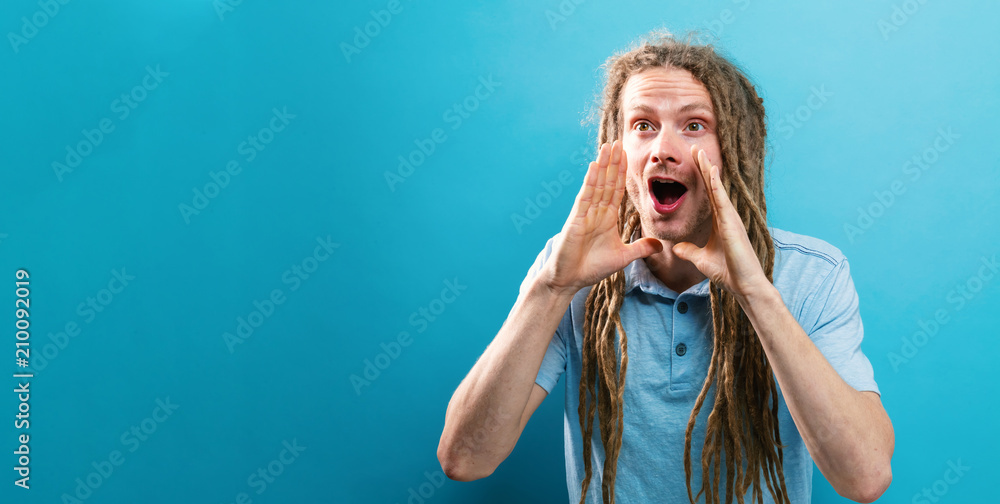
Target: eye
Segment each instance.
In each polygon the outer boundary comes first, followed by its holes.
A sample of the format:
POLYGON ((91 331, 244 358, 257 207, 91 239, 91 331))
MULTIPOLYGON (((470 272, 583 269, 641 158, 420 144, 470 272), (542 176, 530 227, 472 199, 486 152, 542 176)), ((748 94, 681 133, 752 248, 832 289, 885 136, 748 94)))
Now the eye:
POLYGON ((686 130, 691 131, 701 131, 705 129, 705 127, 702 123, 695 122, 688 124, 685 128, 686 130), (691 128, 696 128, 697 129, 693 129, 691 128))
POLYGON ((649 131, 651 130, 651 126, 648 122, 642 121, 640 122, 639 122, 635 125, 635 129, 637 129, 640 131, 649 131))

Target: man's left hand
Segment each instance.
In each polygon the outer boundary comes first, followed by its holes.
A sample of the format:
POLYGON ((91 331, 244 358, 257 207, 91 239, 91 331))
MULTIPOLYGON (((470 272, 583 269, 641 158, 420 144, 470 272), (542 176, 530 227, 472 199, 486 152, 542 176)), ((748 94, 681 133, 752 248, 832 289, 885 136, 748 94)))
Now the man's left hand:
POLYGON ((689 242, 676 243, 673 247, 674 254, 680 258, 691 262, 711 281, 723 287, 742 301, 761 290, 771 287, 749 240, 745 226, 729 198, 721 182, 719 167, 711 164, 704 150, 698 149, 697 145, 692 145, 692 156, 696 161, 706 187, 713 215, 712 233, 704 248, 689 242))

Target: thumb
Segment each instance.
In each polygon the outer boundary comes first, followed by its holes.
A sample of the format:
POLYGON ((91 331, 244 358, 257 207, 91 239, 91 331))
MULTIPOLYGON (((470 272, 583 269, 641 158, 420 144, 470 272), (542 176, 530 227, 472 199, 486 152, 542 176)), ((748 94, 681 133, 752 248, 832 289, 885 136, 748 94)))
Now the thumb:
POLYGON ((704 253, 703 249, 689 242, 682 242, 674 245, 672 248, 673 253, 682 260, 688 261, 696 265, 698 264, 698 260, 700 260, 704 253))
POLYGON ((663 245, 661 241, 656 238, 642 238, 628 245, 626 254, 628 263, 640 258, 644 258, 663 250, 663 245))

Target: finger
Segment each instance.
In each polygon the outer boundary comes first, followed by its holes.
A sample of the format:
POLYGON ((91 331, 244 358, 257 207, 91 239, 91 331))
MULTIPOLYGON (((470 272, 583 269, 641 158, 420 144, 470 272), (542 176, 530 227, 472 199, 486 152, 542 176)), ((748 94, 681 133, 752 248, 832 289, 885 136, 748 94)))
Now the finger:
POLYGON ((598 203, 602 201, 604 188, 606 181, 606 173, 611 151, 610 145, 606 143, 601 146, 597 162, 598 162, 597 178, 594 195, 594 202, 598 203))
POLYGON ((586 215, 592 203, 596 183, 598 162, 591 161, 589 165, 585 178, 584 183, 580 191, 574 204, 575 211, 577 215, 586 215))
POLYGON ((617 181, 615 191, 612 202, 612 208, 616 209, 620 207, 622 199, 626 189, 626 182, 628 166, 627 156, 624 147, 622 148, 620 164, 617 176, 617 181))
POLYGON ((606 173, 604 192, 601 199, 606 204, 610 206, 613 201, 615 192, 617 188, 619 166, 621 161, 622 143, 616 139, 612 145, 609 162, 606 173))
POLYGON ((713 195, 713 201, 715 208, 715 212, 721 224, 726 225, 736 216, 736 220, 740 220, 730 199, 721 181, 720 171, 718 166, 712 166, 710 170, 711 188, 713 195))
POLYGON ((653 254, 661 252, 663 249, 663 243, 658 239, 646 237, 627 245, 626 258, 628 264, 637 259, 648 257, 653 254))
POLYGON ((703 149, 700 149, 696 146, 692 146, 695 151, 695 159, 707 194, 713 211, 716 207, 716 203, 714 198, 715 194, 712 190, 710 173, 709 172, 710 164, 703 149))
POLYGON ((676 243, 672 248, 672 252, 681 259, 693 263, 697 267, 701 259, 705 253, 704 249, 689 242, 676 243))

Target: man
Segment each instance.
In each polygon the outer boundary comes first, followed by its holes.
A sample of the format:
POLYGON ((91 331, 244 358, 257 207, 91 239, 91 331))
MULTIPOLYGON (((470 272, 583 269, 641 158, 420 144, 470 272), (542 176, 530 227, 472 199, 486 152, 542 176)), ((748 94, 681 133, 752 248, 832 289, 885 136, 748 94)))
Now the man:
POLYGON ((449 405, 437 456, 449 478, 466 481, 486 477, 509 455, 530 416, 563 374, 567 375, 565 440, 568 488, 571 502, 743 502, 810 503, 813 461, 840 495, 859 502, 874 502, 890 484, 894 435, 868 360, 859 349, 863 334, 856 293, 844 255, 826 242, 767 227, 764 196, 765 114, 762 101, 741 71, 711 49, 655 34, 651 41, 608 60, 599 134, 599 149, 562 231, 548 241, 521 286, 520 295, 500 331, 456 391, 449 405))

